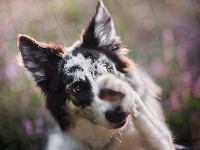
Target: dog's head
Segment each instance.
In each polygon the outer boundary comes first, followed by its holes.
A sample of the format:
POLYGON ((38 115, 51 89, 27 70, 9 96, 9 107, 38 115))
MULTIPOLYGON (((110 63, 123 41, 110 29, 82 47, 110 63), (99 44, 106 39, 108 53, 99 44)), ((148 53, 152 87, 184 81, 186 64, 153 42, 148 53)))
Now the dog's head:
MULTIPOLYGON (((97 7, 95 16, 92 19, 89 25, 83 33, 82 38, 71 47, 69 48, 63 48, 59 45, 49 43, 39 42, 32 38, 26 35, 18 35, 18 45, 20 50, 24 65, 32 74, 38 86, 46 96, 46 103, 47 107, 51 113, 58 122, 62 129, 65 129, 71 126, 75 123, 77 118, 84 118, 88 120, 92 123, 105 126, 109 126, 107 122, 112 122, 112 119, 106 118, 104 113, 108 110, 103 110, 103 108, 99 111, 100 104, 107 105, 98 96, 99 91, 98 86, 96 83, 96 79, 103 74, 111 73, 118 77, 126 72, 128 68, 132 65, 131 61, 126 57, 127 49, 123 47, 119 37, 117 36, 112 19, 108 11, 103 4, 102 1, 99 1, 97 7)), ((116 118, 113 123, 118 123, 116 118)))

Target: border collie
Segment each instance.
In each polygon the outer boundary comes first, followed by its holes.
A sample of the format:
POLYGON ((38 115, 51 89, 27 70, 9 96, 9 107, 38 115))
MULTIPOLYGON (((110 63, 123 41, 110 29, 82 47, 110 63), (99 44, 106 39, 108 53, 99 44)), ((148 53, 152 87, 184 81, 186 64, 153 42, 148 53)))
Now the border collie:
MULTIPOLYGON (((24 66, 31 72, 37 85, 45 95, 46 99, 46 106, 50 113, 56 121, 63 132, 72 138, 81 149, 88 150, 142 150, 146 149, 151 150, 174 150, 173 138, 165 122, 161 106, 158 101, 161 90, 146 73, 139 68, 127 55, 128 50, 121 41, 119 36, 116 35, 114 24, 110 14, 101 0, 97 4, 96 12, 94 16, 86 29, 82 34, 80 39, 72 46, 68 48, 64 48, 59 45, 51 43, 39 42, 27 35, 18 34, 18 46, 20 50, 24 66)), ((69 149, 67 146, 65 149, 69 149)))

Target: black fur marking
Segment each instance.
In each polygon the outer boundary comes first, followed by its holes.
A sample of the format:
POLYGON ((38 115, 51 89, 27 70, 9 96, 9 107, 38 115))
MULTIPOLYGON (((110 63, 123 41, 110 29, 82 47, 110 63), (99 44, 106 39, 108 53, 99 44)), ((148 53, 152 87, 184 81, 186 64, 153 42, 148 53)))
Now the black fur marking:
POLYGON ((82 46, 85 47, 89 48, 93 48, 97 47, 98 43, 98 39, 97 38, 93 38, 95 37, 94 33, 95 25, 95 19, 93 18, 90 23, 88 27, 83 35, 83 42, 82 46))
POLYGON ((76 85, 80 86, 81 91, 80 89, 80 91, 75 93, 76 92, 71 92, 75 100, 76 101, 73 101, 74 104, 79 107, 84 108, 88 106, 91 106, 93 99, 94 96, 92 92, 91 91, 92 88, 90 83, 88 79, 86 77, 86 81, 84 82, 77 82, 72 85, 72 90, 73 88, 73 87, 78 86, 76 85))
POLYGON ((72 72, 72 73, 76 71, 77 70, 84 71, 80 66, 76 65, 77 66, 74 66, 68 69, 68 72, 72 72))
POLYGON ((63 107, 68 96, 65 90, 65 85, 60 79, 61 74, 60 74, 58 65, 62 60, 62 56, 64 52, 61 47, 61 46, 53 44, 50 44, 38 42, 34 39, 28 36, 24 35, 19 35, 18 38, 18 46, 21 52, 22 57, 25 67, 32 73, 34 77, 38 87, 40 87, 46 96, 46 105, 52 115, 58 122, 61 128, 62 129, 66 128, 71 124, 70 121, 70 117, 62 107, 63 107))
POLYGON ((38 86, 42 89, 43 92, 47 92, 48 88, 45 87, 52 82, 49 80, 54 76, 55 72, 58 73, 57 68, 57 64, 62 60, 62 56, 60 56, 64 53, 59 45, 51 44, 44 43, 38 42, 34 39, 28 36, 23 35, 19 35, 18 38, 18 46, 21 52, 22 57, 24 62, 25 67, 32 73, 38 86))

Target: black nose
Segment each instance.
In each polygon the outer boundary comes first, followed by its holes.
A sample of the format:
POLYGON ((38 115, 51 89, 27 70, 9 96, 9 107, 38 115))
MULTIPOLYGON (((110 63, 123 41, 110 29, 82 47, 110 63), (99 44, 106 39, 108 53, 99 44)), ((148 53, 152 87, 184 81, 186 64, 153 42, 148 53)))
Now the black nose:
POLYGON ((110 122, 114 124, 118 124, 125 121, 128 115, 128 114, 122 111, 120 107, 116 107, 111 110, 106 111, 105 114, 106 119, 110 122))

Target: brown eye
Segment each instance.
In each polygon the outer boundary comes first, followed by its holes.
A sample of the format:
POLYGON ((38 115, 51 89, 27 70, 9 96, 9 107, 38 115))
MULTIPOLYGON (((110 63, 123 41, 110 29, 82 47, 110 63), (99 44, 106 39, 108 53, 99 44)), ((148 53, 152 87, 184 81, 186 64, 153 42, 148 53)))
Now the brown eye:
POLYGON ((80 86, 76 86, 72 89, 74 93, 78 92, 82 91, 81 90, 80 86))

